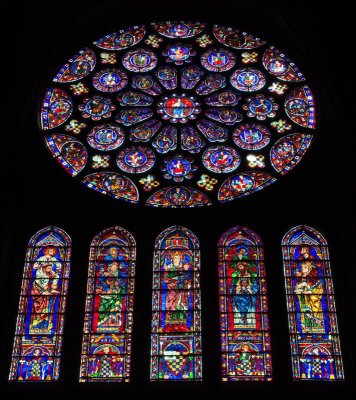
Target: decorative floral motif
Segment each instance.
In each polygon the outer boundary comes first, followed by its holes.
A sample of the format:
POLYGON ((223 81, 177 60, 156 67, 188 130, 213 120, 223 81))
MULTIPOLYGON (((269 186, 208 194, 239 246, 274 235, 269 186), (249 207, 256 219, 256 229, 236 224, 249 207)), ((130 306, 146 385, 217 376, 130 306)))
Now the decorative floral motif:
POLYGON ((281 119, 277 121, 273 121, 271 124, 272 127, 275 128, 278 133, 283 133, 292 129, 292 125, 287 123, 287 121, 285 120, 281 120, 281 119))
POLYGON ((256 52, 243 52, 241 55, 242 59, 242 63, 247 64, 252 63, 256 63, 258 58, 258 53, 256 52))
POLYGON ((69 86, 72 92, 75 96, 77 96, 88 93, 89 92, 89 88, 82 83, 81 82, 77 84, 73 84, 69 86))
POLYGON ((97 169, 101 168, 105 168, 109 167, 110 156, 106 155, 93 155, 92 158, 92 168, 97 169))
POLYGON ((110 53, 102 52, 101 54, 100 52, 101 63, 104 64, 108 64, 112 65, 117 63, 117 54, 115 53, 110 53))
POLYGON ((159 48, 160 45, 163 40, 164 39, 157 37, 159 36, 153 35, 149 35, 147 39, 145 41, 146 44, 152 46, 154 48, 159 48))
POLYGON ((279 95, 283 95, 287 89, 289 85, 277 82, 273 82, 268 88, 269 91, 273 93, 275 93, 279 95))
POLYGON ((215 178, 211 177, 210 176, 206 174, 202 174, 199 181, 197 181, 197 185, 202 188, 208 191, 210 191, 214 190, 215 186, 218 182, 219 181, 215 178))
POLYGON ((160 184, 159 182, 154 175, 148 175, 145 177, 140 179, 139 182, 139 183, 143 185, 143 190, 148 191, 150 191, 155 188, 159 186, 160 184))
POLYGON ((66 125, 65 128, 66 131, 69 131, 75 134, 80 134, 81 130, 85 128, 87 126, 86 123, 77 121, 78 120, 70 120, 69 124, 66 125))
POLYGON ((254 168, 258 167, 259 168, 263 168, 266 166, 265 161, 265 157, 262 155, 248 154, 246 158, 246 159, 248 162, 249 167, 254 168))
POLYGON ((205 34, 200 37, 197 38, 196 41, 199 46, 203 48, 205 48, 210 45, 213 44, 213 40, 212 39, 209 35, 205 34))

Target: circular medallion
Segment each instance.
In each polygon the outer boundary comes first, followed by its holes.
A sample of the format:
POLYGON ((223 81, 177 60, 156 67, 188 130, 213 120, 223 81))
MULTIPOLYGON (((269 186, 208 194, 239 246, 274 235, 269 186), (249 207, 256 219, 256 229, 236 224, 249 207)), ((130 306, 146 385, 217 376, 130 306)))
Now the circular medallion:
POLYGON ((138 49, 129 51, 124 55, 123 60, 123 64, 129 71, 136 72, 144 72, 152 70, 157 64, 157 57, 152 51, 144 49, 138 49))
POLYGON ((185 37, 189 34, 190 30, 188 26, 184 24, 178 23, 180 24, 175 24, 170 27, 169 30, 170 35, 177 38, 185 37))
POLYGON ((208 149, 203 153, 202 160, 205 167, 209 170, 216 173, 227 173, 233 171, 240 165, 241 159, 237 151, 231 147, 218 145, 220 146, 214 146, 208 149))
POLYGON ((119 147, 123 144, 125 136, 124 132, 118 125, 110 124, 103 124, 105 125, 100 125, 93 128, 88 135, 87 139, 90 146, 97 150, 104 151, 108 151, 113 150, 119 147))
POLYGON ((163 114, 162 117, 164 119, 168 119, 174 123, 178 122, 185 123, 190 119, 194 119, 200 111, 200 104, 196 102, 194 97, 189 97, 185 95, 178 95, 174 94, 168 97, 164 97, 162 102, 159 103, 158 113, 163 114))
POLYGON ((233 132, 233 139, 235 144, 239 147, 246 150, 258 150, 264 148, 269 142, 271 137, 270 133, 267 128, 259 124, 240 124, 233 132))
POLYGON ((211 49, 204 52, 201 57, 201 62, 204 67, 209 71, 218 72, 227 71, 231 69, 235 65, 236 59, 235 55, 231 52, 227 50, 223 49, 211 49))
POLYGON ((168 174, 172 176, 172 177, 176 177, 180 178, 181 177, 185 177, 191 170, 191 164, 186 160, 182 158, 174 158, 168 162, 166 166, 166 167, 168 174))
POLYGON ((122 71, 117 69, 112 68, 108 68, 103 70, 96 73, 93 77, 93 86, 97 89, 103 92, 115 92, 119 91, 125 87, 128 82, 128 78, 126 74, 122 71))
POLYGON ((184 45, 180 46, 176 46, 170 47, 167 54, 168 56, 172 61, 176 61, 181 62, 187 60, 190 56, 190 49, 186 46, 182 46, 184 45))
POLYGON ((266 78, 262 72, 256 69, 248 68, 241 69, 237 69, 230 77, 230 81, 234 88, 244 92, 250 92, 259 90, 263 88, 266 82, 266 78))
POLYGON ((131 173, 142 173, 147 171, 154 165, 155 161, 155 156, 152 150, 146 147, 140 146, 132 146, 134 147, 129 147, 122 150, 119 153, 116 160, 117 164, 121 170, 131 173))

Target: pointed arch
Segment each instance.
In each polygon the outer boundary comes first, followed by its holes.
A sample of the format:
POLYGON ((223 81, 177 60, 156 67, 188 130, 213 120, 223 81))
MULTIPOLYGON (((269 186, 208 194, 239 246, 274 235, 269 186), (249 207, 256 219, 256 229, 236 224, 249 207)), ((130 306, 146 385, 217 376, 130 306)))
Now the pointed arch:
POLYGON ((80 382, 91 382, 95 381, 116 382, 122 381, 126 382, 130 381, 131 348, 135 275, 136 253, 136 242, 132 235, 124 229, 118 226, 114 226, 104 230, 95 236, 91 244, 90 253, 85 314, 80 374, 80 382))
POLYGON ((71 251, 71 240, 68 234, 60 228, 49 226, 37 232, 30 240, 27 247, 26 258, 22 280, 21 291, 12 358, 9 380, 14 381, 55 381, 59 379, 61 353, 63 337, 64 316, 66 305, 66 299, 70 269, 71 251))
POLYGON ((235 226, 222 235, 218 243, 218 255, 220 322, 222 361, 222 381, 267 381, 272 379, 271 351, 268 312, 268 304, 264 260, 263 243, 259 236, 250 229, 242 226, 235 226))
POLYGON ((153 275, 153 292, 151 342, 151 370, 150 374, 151 380, 190 380, 201 380, 202 376, 201 345, 201 320, 200 267, 200 255, 199 242, 196 236, 188 229, 180 226, 172 226, 161 233, 156 239, 154 252, 153 275))
POLYGON ((293 376, 294 380, 323 380, 327 381, 340 380, 344 377, 336 312, 333 285, 331 273, 328 245, 327 241, 323 235, 312 227, 301 225, 293 228, 282 238, 282 249, 290 336, 292 359, 293 376))

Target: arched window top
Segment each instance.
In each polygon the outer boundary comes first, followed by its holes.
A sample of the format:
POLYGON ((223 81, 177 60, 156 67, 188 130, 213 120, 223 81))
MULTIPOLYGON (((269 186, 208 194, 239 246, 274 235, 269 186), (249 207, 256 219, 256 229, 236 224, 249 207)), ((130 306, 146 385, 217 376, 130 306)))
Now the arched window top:
POLYGON ((41 103, 41 128, 47 146, 52 155, 68 174, 79 177, 79 181, 91 189, 117 199, 149 206, 169 208, 185 208, 207 206, 233 200, 256 192, 268 186, 287 174, 298 164, 312 143, 316 126, 315 98, 306 78, 297 65, 279 49, 252 34, 244 32, 237 28, 192 21, 157 21, 150 24, 126 27, 96 40, 67 59, 47 87, 41 103))
POLYGON ((218 245, 219 247, 224 246, 232 246, 238 243, 244 243, 248 246, 262 246, 263 244, 261 238, 253 231, 249 228, 242 226, 235 226, 222 234, 219 240, 218 245))
POLYGON ((292 246, 304 244, 305 245, 318 245, 327 246, 327 241, 323 235, 315 229, 309 226, 305 225, 299 225, 289 230, 284 236, 282 240, 282 245, 287 246, 292 246))
POLYGON ((199 242, 197 237, 191 231, 184 227, 177 225, 168 228, 161 233, 157 238, 155 244, 155 249, 159 250, 160 249, 167 249, 176 247, 190 249, 199 249, 199 242))
POLYGON ((51 245, 56 247, 60 247, 71 246, 72 242, 70 237, 65 231, 60 228, 54 226, 50 226, 42 229, 32 236, 29 242, 28 247, 34 247, 32 246, 40 247, 49 246, 51 245))
POLYGON ((106 229, 100 232, 96 235, 91 243, 91 247, 97 247, 115 245, 131 247, 136 247, 136 242, 134 238, 128 231, 123 228, 118 226, 114 226, 106 229))

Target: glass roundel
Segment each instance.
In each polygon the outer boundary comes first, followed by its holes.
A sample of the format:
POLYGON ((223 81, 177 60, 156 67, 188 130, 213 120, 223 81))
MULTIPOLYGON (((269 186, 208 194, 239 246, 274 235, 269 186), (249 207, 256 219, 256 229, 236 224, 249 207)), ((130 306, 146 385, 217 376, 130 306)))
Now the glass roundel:
POLYGON ((167 21, 124 28, 96 40, 73 56, 59 69, 44 94, 41 104, 41 128, 47 146, 55 159, 69 173, 89 188, 120 200, 157 207, 180 208, 204 206, 230 201, 261 190, 292 170, 299 162, 311 144, 316 126, 315 102, 313 93, 297 65, 280 50, 255 36, 233 27, 206 24, 202 22, 167 21))

